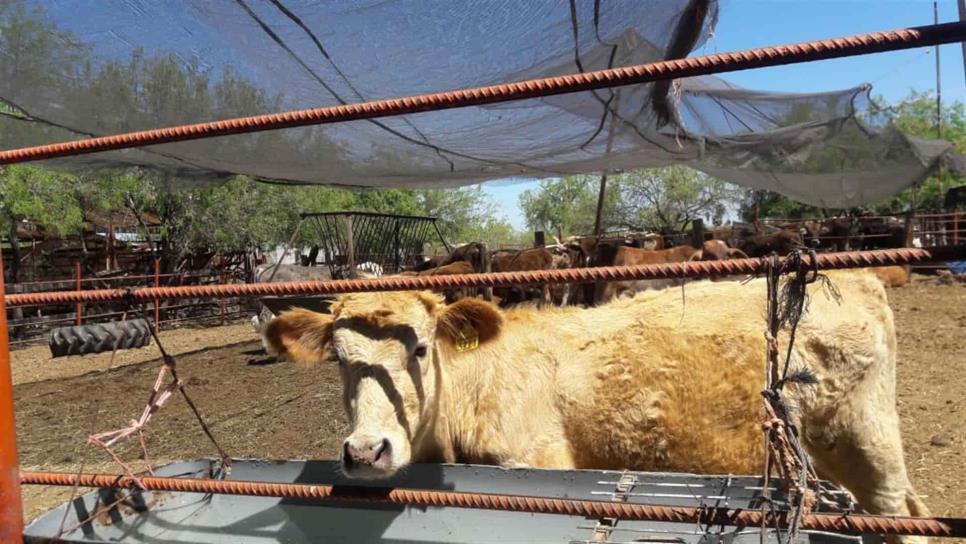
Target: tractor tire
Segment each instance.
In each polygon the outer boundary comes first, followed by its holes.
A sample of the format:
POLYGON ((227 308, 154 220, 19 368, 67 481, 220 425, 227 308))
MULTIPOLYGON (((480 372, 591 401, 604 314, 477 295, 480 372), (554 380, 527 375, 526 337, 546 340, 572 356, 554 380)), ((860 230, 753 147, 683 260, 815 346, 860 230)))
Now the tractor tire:
POLYGON ((53 358, 70 355, 79 355, 112 351, 117 343, 117 349, 129 349, 147 346, 150 342, 152 337, 149 324, 143 318, 121 322, 114 322, 56 328, 51 331, 49 339, 49 345, 53 358))

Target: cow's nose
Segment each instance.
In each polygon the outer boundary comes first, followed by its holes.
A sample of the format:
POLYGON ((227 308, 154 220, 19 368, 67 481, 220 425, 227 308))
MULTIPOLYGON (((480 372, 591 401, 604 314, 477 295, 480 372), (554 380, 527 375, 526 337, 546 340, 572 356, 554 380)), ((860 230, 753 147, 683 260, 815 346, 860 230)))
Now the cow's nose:
POLYGON ((343 462, 347 468, 351 468, 355 465, 361 465, 374 466, 380 459, 387 458, 391 453, 391 445, 388 439, 384 439, 361 445, 357 444, 348 439, 344 444, 343 462))

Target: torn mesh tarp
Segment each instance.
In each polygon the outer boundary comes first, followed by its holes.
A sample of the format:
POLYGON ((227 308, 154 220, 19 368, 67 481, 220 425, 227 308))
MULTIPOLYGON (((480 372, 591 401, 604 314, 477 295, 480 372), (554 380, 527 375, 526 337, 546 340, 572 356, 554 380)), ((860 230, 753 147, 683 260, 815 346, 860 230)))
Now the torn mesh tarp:
MULTIPOLYGON (((0 98, 10 106, 0 116, 0 145, 5 149, 85 137, 278 111, 357 102, 658 61, 684 54, 703 43, 715 23, 718 7, 712 0, 550 1, 487 0, 469 1, 365 0, 343 1, 272 0, 102 0, 98 2, 39 0, 0 0, 0 98)), ((72 167, 139 165, 166 169, 179 178, 200 182, 240 174, 281 182, 376 187, 451 187, 506 177, 541 177, 685 164, 736 184, 777 191, 807 203, 840 209, 887 197, 923 179, 952 152, 949 143, 914 140, 899 133, 870 100, 868 86, 820 94, 761 93, 735 87, 716 77, 697 77, 666 84, 641 85, 399 117, 234 136, 83 156, 57 162, 72 167)))

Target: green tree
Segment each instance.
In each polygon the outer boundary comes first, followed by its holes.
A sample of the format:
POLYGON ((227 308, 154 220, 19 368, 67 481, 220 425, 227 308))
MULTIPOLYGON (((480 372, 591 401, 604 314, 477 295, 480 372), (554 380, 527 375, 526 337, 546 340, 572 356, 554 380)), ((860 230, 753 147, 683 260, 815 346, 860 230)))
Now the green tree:
POLYGON ((620 223, 636 230, 648 230, 658 232, 680 232, 689 228, 694 220, 701 219, 712 224, 720 224, 728 210, 739 199, 739 190, 734 186, 711 177, 701 172, 682 166, 672 166, 631 172, 619 176, 619 194, 616 209, 620 223))
MULTIPOLYGON (((734 187, 689 168, 676 166, 635 171, 610 176, 605 197, 601 229, 644 230, 663 232, 679 231, 688 228, 693 220, 700 218, 718 223, 727 211, 729 204, 738 197, 734 187)), ((525 191, 519 199, 528 227, 551 232, 558 236, 593 233, 598 195, 599 178, 588 176, 575 176, 541 181, 538 188, 525 191)))
POLYGON ((79 232, 83 224, 83 211, 74 197, 71 176, 31 166, 15 165, 0 168, 0 221, 6 226, 12 251, 12 259, 9 265, 11 273, 10 282, 18 282, 19 264, 21 258, 18 231, 26 219, 56 235, 64 235, 79 232))
MULTIPOLYGON (((598 195, 599 177, 593 176, 570 176, 566 177, 540 180, 538 188, 525 190, 521 195, 519 201, 527 226, 532 229, 545 231, 560 238, 572 235, 588 234, 593 232, 598 195)), ((602 227, 606 230, 617 226, 611 221, 616 216, 614 211, 619 191, 615 190, 616 181, 611 181, 606 197, 604 217, 606 221, 602 227)))

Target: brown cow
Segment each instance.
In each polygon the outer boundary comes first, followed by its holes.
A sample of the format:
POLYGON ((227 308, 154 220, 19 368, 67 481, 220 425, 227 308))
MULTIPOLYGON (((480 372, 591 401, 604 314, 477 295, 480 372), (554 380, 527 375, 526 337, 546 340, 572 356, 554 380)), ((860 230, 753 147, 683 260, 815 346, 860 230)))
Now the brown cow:
POLYGON ((800 233, 785 230, 781 230, 773 233, 760 233, 751 235, 741 239, 738 244, 738 248, 751 257, 762 257, 774 253, 784 257, 793 250, 803 246, 803 240, 800 233))
MULTIPOLYGON (((389 477, 413 462, 489 463, 510 467, 629 470, 748 474, 760 471, 764 455, 761 416, 766 347, 762 319, 766 306, 764 278, 745 283, 697 282, 682 295, 672 292, 649 292, 592 309, 512 310, 506 312, 472 297, 447 306, 435 295, 426 292, 362 293, 342 296, 329 316, 300 310, 282 314, 269 328, 268 338, 274 350, 306 363, 334 359, 339 365, 351 430, 343 445, 342 464, 349 477, 389 477)), ((879 514, 929 515, 907 477, 895 398, 896 339, 893 318, 883 287, 869 272, 829 272, 842 300, 830 298, 818 283, 809 286, 810 308, 799 324, 791 358, 796 369, 814 373, 815 384, 789 383, 785 389, 792 419, 819 474, 848 488, 865 510, 879 514)), ((787 336, 778 339, 784 351, 787 336)))
MULTIPOLYGON (((493 272, 511 272, 541 270, 548 270, 553 267, 554 256, 547 248, 533 248, 524 250, 502 250, 494 252, 490 259, 490 267, 493 272)), ((550 286, 545 284, 541 287, 530 287, 526 286, 494 288, 494 295, 500 297, 507 304, 521 302, 537 297, 542 305, 549 305, 552 301, 550 286)))
POLYGON ((705 241, 702 248, 700 260, 705 261, 716 261, 725 260, 733 258, 745 258, 749 257, 744 252, 739 249, 730 247, 725 241, 714 239, 705 241))
MULTIPOLYGON (((401 276, 432 276, 462 274, 472 274, 476 271, 471 263, 464 261, 457 261, 452 263, 434 268, 417 272, 413 271, 408 271, 398 274, 401 276)), ((445 289, 443 294, 447 302, 454 302, 464 297, 466 294, 463 289, 445 289)))
MULTIPOLYGON (((659 250, 648 250, 629 247, 624 246, 617 248, 612 265, 617 266, 629 266, 674 263, 700 260, 702 256, 702 251, 690 245, 681 245, 669 249, 659 250)), ((601 302, 607 302, 619 296, 639 291, 665 288, 670 286, 681 285, 682 279, 660 279, 658 280, 651 280, 620 282, 609 282, 599 287, 597 300, 601 302)))

